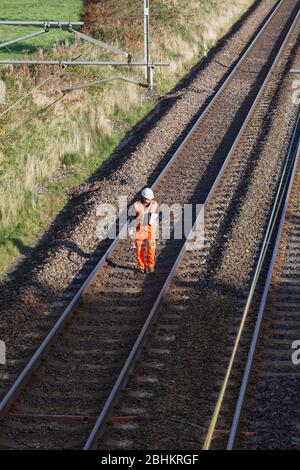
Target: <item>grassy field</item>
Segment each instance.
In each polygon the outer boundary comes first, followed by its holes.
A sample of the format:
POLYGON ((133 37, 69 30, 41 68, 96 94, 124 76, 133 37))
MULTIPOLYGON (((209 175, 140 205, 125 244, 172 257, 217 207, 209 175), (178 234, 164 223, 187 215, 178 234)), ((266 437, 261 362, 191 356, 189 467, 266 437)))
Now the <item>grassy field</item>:
MULTIPOLYGON (((78 21, 82 12, 83 6, 83 0, 14 0, 0 0, 0 20, 38 20, 42 21, 46 20, 53 21, 59 20, 64 21, 78 21)), ((49 49, 55 42, 64 40, 72 37, 69 33, 61 32, 54 27, 47 34, 39 36, 35 38, 29 39, 11 46, 7 49, 0 50, 0 55, 1 59, 15 57, 26 54, 37 52, 39 48, 49 49)), ((18 37, 24 36, 41 29, 40 27, 24 26, 0 26, 0 42, 5 42, 18 37)))
MULTIPOLYGON (((130 84, 114 82, 91 89, 69 94, 37 118, 31 119, 32 115, 62 96, 61 89, 67 85, 122 73, 143 80, 143 71, 107 68, 68 68, 61 71, 44 67, 6 67, 0 66, 0 79, 5 81, 7 88, 7 103, 0 106, 0 273, 5 271, 7 267, 53 218, 67 201, 67 189, 85 180, 113 150, 127 132, 156 105, 155 99, 144 98, 144 92, 130 84), (8 112, 5 110, 24 96, 24 100, 8 112), (30 118, 29 122, 10 135, 11 131, 30 118)), ((205 55, 209 49, 231 26, 251 4, 254 0, 190 0, 186 9, 186 0, 152 0, 152 36, 153 58, 171 59, 170 69, 156 72, 156 89, 160 94, 169 91, 192 65, 205 55)), ((135 59, 142 55, 142 22, 143 0, 102 0, 98 2, 84 0, 86 29, 89 33, 133 51, 135 59)), ((46 8, 47 19, 68 19, 72 11, 72 20, 78 19, 82 6, 81 1, 74 0, 52 1, 15 0, 13 8, 7 0, 1 0, 1 18, 39 19, 46 8)), ((71 58, 85 52, 87 58, 94 59, 108 57, 93 46, 54 44, 48 41, 43 51, 37 51, 38 58, 71 58)), ((12 52, 22 57, 35 50, 16 50, 12 52)))

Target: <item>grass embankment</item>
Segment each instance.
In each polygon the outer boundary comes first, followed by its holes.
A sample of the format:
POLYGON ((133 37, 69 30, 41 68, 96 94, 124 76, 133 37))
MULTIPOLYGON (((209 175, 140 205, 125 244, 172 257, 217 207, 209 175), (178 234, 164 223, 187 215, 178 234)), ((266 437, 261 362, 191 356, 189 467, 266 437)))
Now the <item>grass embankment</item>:
MULTIPOLYGON (((145 99, 142 91, 132 85, 117 82, 67 95, 44 113, 3 140, 19 124, 61 96, 61 89, 68 84, 92 80, 121 73, 132 74, 139 79, 143 78, 143 71, 106 68, 69 68, 51 77, 51 70, 45 67, 35 68, 22 66, 18 68, 0 67, 0 77, 6 82, 8 93, 6 106, 0 106, 0 271, 4 270, 19 253, 50 221, 67 201, 66 189, 86 179, 112 151, 128 130, 155 106, 154 99, 145 99), (5 109, 44 80, 48 81, 8 113, 1 115, 5 109)), ((156 71, 157 92, 167 92, 187 70, 222 36, 254 0, 218 0, 191 1, 179 0, 152 0, 152 35, 153 57, 157 59, 170 59, 172 64, 169 70, 156 71)), ((85 0, 85 18, 87 22, 87 32, 133 52, 135 58, 141 58, 143 51, 143 33, 142 26, 143 0, 105 0, 89 2, 85 0)), ((73 22, 80 11, 80 2, 73 0, 62 2, 48 1, 44 3, 28 1, 30 5, 36 4, 36 8, 21 15, 24 0, 15 0, 14 7, 20 19, 39 19, 45 5, 50 9, 47 19, 56 18, 65 19, 71 10, 73 22)), ((47 58, 72 58, 82 52, 90 59, 108 57, 96 48, 74 44, 69 46, 55 45, 48 51, 38 51, 35 56, 47 58)), ((7 12, 1 9, 1 16, 6 18, 13 17, 9 3, 5 0, 7 12)), ((23 47, 33 47, 37 39, 32 39, 23 47)), ((11 52, 24 55, 21 48, 16 51, 12 45, 11 52)))

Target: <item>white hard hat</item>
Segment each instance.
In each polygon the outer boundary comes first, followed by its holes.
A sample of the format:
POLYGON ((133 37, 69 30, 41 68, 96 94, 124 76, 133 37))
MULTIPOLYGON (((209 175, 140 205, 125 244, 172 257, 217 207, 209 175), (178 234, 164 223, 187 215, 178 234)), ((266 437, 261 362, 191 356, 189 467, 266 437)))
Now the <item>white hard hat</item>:
POLYGON ((154 194, 151 188, 145 188, 142 192, 142 197, 144 197, 146 199, 150 199, 150 200, 154 199, 154 194))

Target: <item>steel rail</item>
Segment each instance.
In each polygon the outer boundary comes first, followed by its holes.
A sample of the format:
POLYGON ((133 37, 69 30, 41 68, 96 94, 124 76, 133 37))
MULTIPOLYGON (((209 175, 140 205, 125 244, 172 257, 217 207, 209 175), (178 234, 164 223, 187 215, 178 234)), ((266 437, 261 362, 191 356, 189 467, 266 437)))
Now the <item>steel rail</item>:
MULTIPOLYGON (((19 393, 26 384, 42 358, 66 322, 71 318, 74 308, 85 292, 91 282, 98 272, 103 266, 107 258, 114 249, 119 241, 120 237, 126 233, 127 228, 125 224, 121 229, 118 236, 114 239, 106 252, 99 261, 96 266, 79 289, 62 314, 40 345, 34 354, 0 403, 0 419, 4 417, 12 403, 16 400, 19 393)), ((151 187, 154 189, 169 170, 176 159, 181 152, 183 148, 190 139, 200 124, 217 101, 222 93, 238 71, 240 66, 248 56, 259 39, 264 32, 282 4, 284 3, 284 0, 280 0, 278 4, 261 28, 256 36, 237 63, 233 68, 231 72, 196 122, 174 154, 151 187)))
POLYGON ((19 42, 23 41, 27 39, 35 37, 48 32, 48 29, 44 29, 37 32, 32 33, 28 35, 23 36, 3 43, 0 43, 0 48, 4 48, 5 47, 13 44, 19 42))
MULTIPOLYGON (((255 291, 258 279, 266 253, 267 248, 266 244, 268 240, 265 240, 259 258, 245 307, 234 346, 222 385, 207 433, 203 448, 203 450, 209 450, 210 448, 215 430, 227 389, 233 366, 244 329, 255 291)), ((300 14, 299 10, 295 19, 276 57, 272 67, 267 76, 264 83, 264 88, 269 80, 275 65, 278 61, 289 39, 292 32, 297 24, 300 14)), ((268 235, 270 228, 271 220, 270 220, 267 231, 268 235)), ((274 211, 275 206, 273 208, 274 211)))
MULTIPOLYGON (((255 353, 266 304, 269 292, 270 285, 274 267, 285 222, 286 215, 293 186, 300 155, 300 135, 299 131, 300 117, 300 111, 299 113, 287 159, 290 159, 289 155, 293 152, 294 142, 297 138, 297 145, 292 160, 290 172, 291 172, 290 178, 286 182, 286 186, 288 185, 284 207, 281 216, 278 231, 268 272, 262 295, 255 327, 252 338, 245 368, 241 385, 237 402, 233 419, 231 426, 228 440, 226 450, 232 450, 234 445, 246 393, 255 353)), ((278 213, 281 206, 282 208, 283 197, 285 192, 283 189, 281 200, 278 206, 272 227, 272 233, 274 232, 275 224, 278 219, 278 213)))
POLYGON ((203 211, 207 208, 212 198, 239 143, 244 130, 248 123, 266 86, 270 79, 273 69, 277 63, 294 27, 296 23, 295 19, 270 69, 244 122, 242 127, 235 140, 211 189, 203 205, 204 207, 198 216, 177 258, 143 326, 113 387, 86 442, 84 446, 84 450, 92 449, 98 437, 103 433, 105 424, 111 416, 112 410, 119 397, 120 393, 124 387, 139 355, 148 333, 157 313, 165 294, 173 279, 174 274, 184 255, 189 248, 191 242, 203 215, 203 211))
MULTIPOLYGON (((129 376, 140 353, 149 331, 165 293, 169 286, 172 280, 177 267, 186 251, 190 241, 189 236, 183 246, 154 304, 137 338, 110 393, 92 430, 84 446, 83 450, 88 450, 93 448, 96 440, 104 429, 104 427, 112 412, 112 410, 129 376)), ((194 234, 198 221, 202 214, 200 213, 190 233, 194 234)))

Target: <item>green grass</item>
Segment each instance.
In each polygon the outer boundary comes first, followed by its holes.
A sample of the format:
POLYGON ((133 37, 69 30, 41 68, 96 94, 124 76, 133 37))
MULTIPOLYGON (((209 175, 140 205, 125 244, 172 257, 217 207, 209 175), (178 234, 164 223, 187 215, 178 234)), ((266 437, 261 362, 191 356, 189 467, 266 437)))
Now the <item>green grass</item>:
MULTIPOLYGON (((0 0, 0 20, 43 20, 55 21, 57 20, 64 21, 78 21, 82 12, 82 0, 0 0)), ((68 39, 72 40, 72 34, 65 32, 60 32, 54 27, 47 33, 10 46, 8 48, 0 49, 0 59, 11 58, 16 58, 22 55, 37 52, 39 48, 49 49, 55 43, 68 39)), ((0 43, 38 31, 43 28, 28 26, 0 26, 0 43)))

